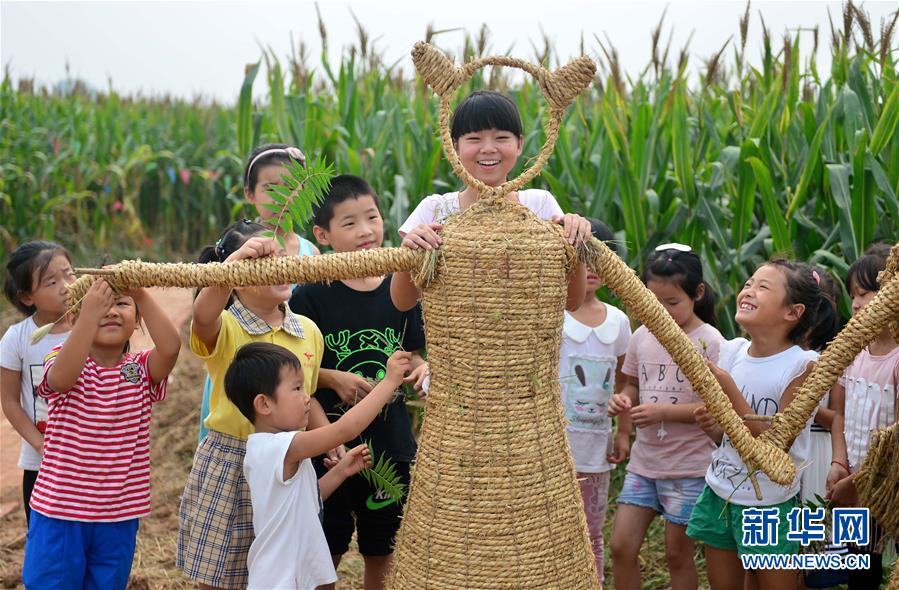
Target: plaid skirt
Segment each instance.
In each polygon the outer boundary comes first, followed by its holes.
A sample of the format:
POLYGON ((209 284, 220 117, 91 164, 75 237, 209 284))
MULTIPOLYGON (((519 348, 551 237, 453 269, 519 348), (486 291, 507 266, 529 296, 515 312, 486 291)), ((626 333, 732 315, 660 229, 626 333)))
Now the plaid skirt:
POLYGON ((229 590, 245 588, 248 582, 247 555, 254 538, 250 492, 243 474, 243 463, 247 442, 211 429, 198 448, 181 500, 179 515, 179 533, 176 564, 190 580, 229 590))

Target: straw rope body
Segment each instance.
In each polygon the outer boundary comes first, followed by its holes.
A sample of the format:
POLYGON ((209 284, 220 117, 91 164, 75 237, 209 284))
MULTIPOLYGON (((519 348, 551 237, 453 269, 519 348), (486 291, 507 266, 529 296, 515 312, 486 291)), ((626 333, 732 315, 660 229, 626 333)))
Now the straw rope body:
POLYGON ((413 479, 395 549, 396 565, 387 582, 394 589, 598 588, 598 583, 579 490, 567 440, 557 374, 567 277, 576 254, 562 239, 559 226, 540 221, 528 209, 510 202, 478 203, 446 225, 436 279, 424 292, 423 302, 431 381, 413 479))

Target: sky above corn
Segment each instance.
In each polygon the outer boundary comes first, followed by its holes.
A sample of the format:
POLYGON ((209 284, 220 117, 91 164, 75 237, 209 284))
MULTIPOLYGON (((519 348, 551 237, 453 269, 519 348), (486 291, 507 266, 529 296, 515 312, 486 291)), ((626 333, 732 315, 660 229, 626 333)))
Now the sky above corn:
MULTIPOLYGON (((261 58, 261 46, 270 47, 284 63, 293 43, 305 42, 310 51, 309 65, 318 69, 321 43, 315 9, 311 2, 4 2, 0 3, 0 59, 16 79, 34 77, 39 83, 53 85, 70 74, 103 91, 111 84, 118 92, 207 98, 231 104, 236 100, 246 64, 261 58)), ((650 34, 667 6, 661 44, 671 35, 670 63, 690 37, 691 66, 695 70, 731 37, 728 55, 739 40, 739 20, 745 9, 745 2, 551 0, 546 2, 445 0, 360 0, 352 2, 319 2, 333 64, 338 61, 341 49, 358 42, 354 13, 384 56, 384 61, 409 71, 412 65, 408 55, 414 42, 423 38, 429 22, 436 30, 462 27, 475 36, 483 23, 488 26, 491 53, 508 53, 532 60, 546 33, 563 62, 579 53, 582 35, 587 53, 596 59, 602 55, 596 37, 616 48, 624 72, 635 77, 650 62, 650 34)), ((836 24, 841 20, 841 3, 813 1, 753 2, 746 54, 755 65, 760 61, 762 31, 760 13, 773 36, 776 51, 780 49, 784 32, 819 27, 818 66, 823 71, 830 66, 828 11, 836 24)), ((865 2, 876 34, 881 21, 896 11, 896 2, 865 2)), ((454 30, 435 37, 436 45, 457 54, 463 43, 463 32, 454 30)), ((802 31, 803 63, 813 44, 811 30, 802 31)), ((256 81, 258 93, 264 84, 261 75, 256 81)))

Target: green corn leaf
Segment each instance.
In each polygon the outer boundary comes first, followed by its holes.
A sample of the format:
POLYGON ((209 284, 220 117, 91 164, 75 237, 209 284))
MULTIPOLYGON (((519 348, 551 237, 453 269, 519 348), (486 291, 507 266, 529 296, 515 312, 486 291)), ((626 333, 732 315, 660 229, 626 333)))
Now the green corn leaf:
POLYGON ((792 249, 789 230, 782 210, 778 204, 774 192, 770 172, 763 162, 758 157, 751 157, 747 159, 755 174, 756 179, 762 198, 763 207, 765 214, 765 220, 771 231, 775 251, 781 253, 789 253, 792 249))
POLYGON ((833 107, 832 105, 820 125, 808 149, 797 189, 790 202, 786 212, 786 219, 791 218, 794 212, 805 202, 812 177, 821 159, 821 148, 830 119, 833 107))
POLYGON ((869 149, 872 154, 877 155, 889 144, 892 138, 899 120, 899 91, 894 87, 883 109, 872 134, 869 144, 869 149))
POLYGON ((757 182, 756 177, 751 165, 746 161, 751 157, 760 158, 757 140, 750 139, 743 142, 739 152, 739 162, 737 166, 738 180, 737 194, 733 204, 734 218, 732 229, 732 239, 734 244, 742 244, 748 235, 754 220, 755 198, 757 182))
POLYGON ((687 109, 685 84, 682 80, 676 85, 672 110, 672 123, 671 128, 674 171, 683 192, 688 206, 694 206, 696 202, 696 189, 694 180, 691 150, 691 141, 687 124, 687 109))
POLYGON ((253 111, 252 96, 252 87, 259 70, 261 60, 248 66, 246 72, 241 88, 238 101, 237 114, 237 139, 239 152, 242 157, 250 153, 252 146, 253 111))
POLYGON ((855 238, 856 234, 855 219, 852 213, 851 193, 849 180, 851 170, 848 164, 827 164, 826 168, 831 191, 838 209, 838 220, 840 231, 843 254, 849 260, 856 260, 862 251, 855 238))

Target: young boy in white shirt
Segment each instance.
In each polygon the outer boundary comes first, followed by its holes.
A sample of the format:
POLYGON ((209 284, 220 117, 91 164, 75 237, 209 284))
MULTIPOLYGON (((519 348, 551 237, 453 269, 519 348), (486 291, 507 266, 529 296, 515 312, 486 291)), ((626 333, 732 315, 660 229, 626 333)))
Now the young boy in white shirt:
POLYGON ((308 432, 304 431, 308 418, 310 398, 304 387, 302 367, 295 355, 283 347, 262 342, 247 344, 238 350, 225 376, 226 395, 253 424, 256 432, 249 436, 244 464, 244 474, 250 489, 255 537, 248 555, 249 589, 290 588, 308 590, 336 581, 336 574, 321 524, 322 503, 345 479, 371 465, 367 445, 359 445, 351 450, 318 480, 310 459, 358 436, 391 398, 411 368, 411 353, 397 351, 388 359, 386 376, 368 395, 334 423, 308 432))

